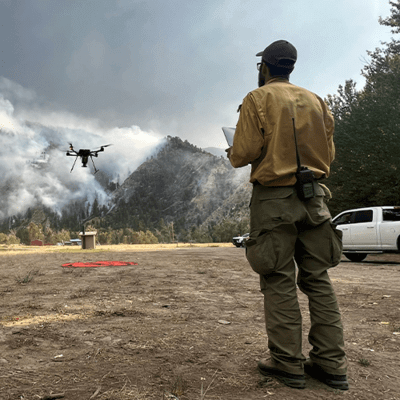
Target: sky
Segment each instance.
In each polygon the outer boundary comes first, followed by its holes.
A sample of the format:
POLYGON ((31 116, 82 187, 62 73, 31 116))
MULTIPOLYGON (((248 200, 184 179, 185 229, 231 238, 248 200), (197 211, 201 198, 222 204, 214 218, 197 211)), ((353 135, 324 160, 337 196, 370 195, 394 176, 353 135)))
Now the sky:
POLYGON ((372 50, 391 38, 390 27, 379 26, 378 19, 390 15, 389 0, 283 0, 279 1, 259 0, 1 0, 0 13, 2 45, 0 75, 36 95, 36 105, 48 110, 72 114, 78 118, 95 120, 104 128, 139 126, 143 131, 179 137, 203 148, 209 146, 224 147, 221 126, 234 126, 237 121, 237 108, 246 94, 257 86, 256 54, 277 39, 285 39, 294 44, 298 51, 298 60, 290 81, 323 96, 336 93, 338 86, 350 78, 356 80, 360 89, 364 85, 360 73, 367 57, 366 50, 372 50))
MULTIPOLYGON (((77 149, 113 143, 96 161, 96 166, 122 180, 142 162, 167 135, 177 136, 201 148, 214 147, 227 148, 221 126, 235 126, 238 116, 236 109, 247 93, 257 87, 256 54, 275 40, 286 39, 298 49, 298 60, 290 81, 324 97, 335 92, 348 79, 356 80, 359 90, 365 84, 360 73, 368 59, 367 50, 373 50, 392 37, 389 27, 379 25, 378 18, 390 16, 390 1, 371 0, 158 0, 0 0, 0 132, 2 139, 0 172, 3 178, 0 206, 20 211, 36 198, 46 198, 49 203, 62 203, 66 189, 72 187, 70 171, 72 160, 55 156, 71 141, 77 149), (31 162, 37 160, 44 150, 53 168, 44 169, 49 174, 43 182, 44 170, 32 173, 31 162), (25 205, 17 203, 16 187, 20 197, 25 193, 25 205), (37 190, 49 186, 46 194, 37 190), (4 192, 15 194, 13 198, 4 196, 4 192), (11 189, 4 190, 6 180, 11 189)), ((90 172, 81 169, 74 174, 75 189, 67 189, 75 196, 85 184, 99 191, 90 172)))

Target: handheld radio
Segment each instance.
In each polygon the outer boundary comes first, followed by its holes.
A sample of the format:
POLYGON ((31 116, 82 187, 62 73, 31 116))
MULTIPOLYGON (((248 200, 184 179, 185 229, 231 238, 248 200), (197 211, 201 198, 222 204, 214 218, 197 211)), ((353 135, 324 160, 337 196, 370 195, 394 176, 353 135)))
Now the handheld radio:
POLYGON ((295 124, 295 120, 296 119, 292 118, 296 152, 297 166, 297 170, 295 174, 297 180, 295 185, 296 189, 299 199, 303 201, 308 200, 315 197, 314 184, 314 179, 315 179, 313 171, 301 165, 300 159, 298 151, 296 133, 295 124))

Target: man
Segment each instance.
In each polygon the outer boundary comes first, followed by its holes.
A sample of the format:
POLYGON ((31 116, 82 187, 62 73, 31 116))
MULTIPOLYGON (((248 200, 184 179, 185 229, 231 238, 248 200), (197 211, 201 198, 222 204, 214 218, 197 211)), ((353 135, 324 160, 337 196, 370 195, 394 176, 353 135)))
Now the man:
POLYGON ((246 256, 251 266, 260 276, 261 290, 264 296, 264 307, 270 359, 258 361, 259 372, 265 375, 274 376, 290 387, 305 388, 305 372, 334 388, 348 390, 347 361, 344 350, 343 330, 336 298, 327 270, 340 262, 342 248, 341 235, 331 224, 331 216, 324 199, 330 197, 330 191, 318 181, 328 176, 335 152, 333 140, 334 120, 323 99, 314 94, 289 82, 289 77, 297 58, 297 52, 294 46, 282 39, 273 43, 256 56, 263 56, 259 65, 259 87, 248 94, 243 100, 232 147, 227 150, 231 164, 236 168, 252 164, 250 182, 254 184, 250 207, 250 237, 246 244, 246 256), (302 353, 302 321, 297 297, 296 280, 296 263, 298 267, 297 287, 308 296, 311 324, 308 340, 312 347, 307 360, 302 353), (296 173, 307 174, 304 185, 296 173))

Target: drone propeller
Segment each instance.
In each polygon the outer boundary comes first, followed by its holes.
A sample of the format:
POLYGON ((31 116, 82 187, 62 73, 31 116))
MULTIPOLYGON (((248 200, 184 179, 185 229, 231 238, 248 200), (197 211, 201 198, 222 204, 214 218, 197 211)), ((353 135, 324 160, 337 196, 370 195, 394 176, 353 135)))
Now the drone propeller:
POLYGON ((104 145, 100 146, 100 149, 105 149, 103 148, 111 146, 114 144, 106 144, 108 145, 104 145))
POLYGON ((97 150, 92 151, 94 152, 98 152, 103 151, 105 147, 108 147, 114 145, 112 144, 109 144, 105 145, 99 146, 101 147, 97 150))

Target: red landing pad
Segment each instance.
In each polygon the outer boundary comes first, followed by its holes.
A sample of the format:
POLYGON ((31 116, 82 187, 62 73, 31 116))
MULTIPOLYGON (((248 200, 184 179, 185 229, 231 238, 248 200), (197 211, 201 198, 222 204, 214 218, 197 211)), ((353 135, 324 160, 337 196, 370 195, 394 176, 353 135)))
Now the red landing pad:
POLYGON ((134 262, 114 261, 97 261, 93 262, 81 262, 67 263, 62 265, 62 267, 76 268, 95 267, 117 266, 119 266, 138 265, 138 264, 134 262))

